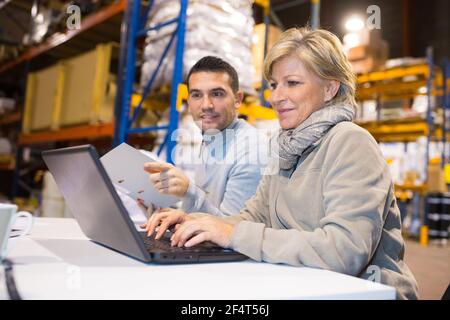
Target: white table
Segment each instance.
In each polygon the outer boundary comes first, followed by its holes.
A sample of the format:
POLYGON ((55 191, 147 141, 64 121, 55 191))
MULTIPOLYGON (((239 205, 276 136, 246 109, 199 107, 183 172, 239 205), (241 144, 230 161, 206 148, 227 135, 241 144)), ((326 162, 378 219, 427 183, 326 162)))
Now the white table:
MULTIPOLYGON (((309 268, 300 268, 256 262, 250 260, 242 262, 181 265, 168 265, 146 264, 133 259, 93 243, 84 236, 75 220, 71 219, 38 218, 30 236, 11 240, 12 246, 8 256, 14 263, 14 274, 18 288, 23 298, 28 299, 194 299, 239 299, 395 299, 395 290, 391 287, 334 272, 309 268)), ((7 299, 4 281, 0 281, 0 299, 7 299)))

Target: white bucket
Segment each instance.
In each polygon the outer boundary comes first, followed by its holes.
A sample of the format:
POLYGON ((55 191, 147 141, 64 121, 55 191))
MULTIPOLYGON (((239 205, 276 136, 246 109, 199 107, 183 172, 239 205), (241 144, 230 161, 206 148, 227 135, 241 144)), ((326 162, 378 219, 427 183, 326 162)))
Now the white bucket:
POLYGON ((59 218, 64 217, 65 207, 65 202, 63 197, 52 175, 48 170, 44 174, 42 197, 41 215, 44 217, 57 217, 59 218))
POLYGON ((44 174, 43 186, 43 190, 42 192, 44 196, 47 196, 53 198, 63 198, 63 196, 58 187, 52 175, 48 170, 44 174))
POLYGON ((64 217, 65 206, 65 202, 64 199, 53 198, 47 197, 44 196, 42 200, 41 213, 43 218, 44 217, 60 218, 64 217))

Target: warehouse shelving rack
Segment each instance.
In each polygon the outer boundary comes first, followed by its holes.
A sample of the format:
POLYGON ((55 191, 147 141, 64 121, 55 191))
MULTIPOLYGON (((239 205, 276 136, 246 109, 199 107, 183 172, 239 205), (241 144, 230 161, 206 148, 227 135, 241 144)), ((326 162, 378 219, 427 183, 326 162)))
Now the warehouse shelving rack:
MULTIPOLYGON (((254 0, 255 4, 259 5, 263 10, 263 22, 265 26, 264 43, 264 52, 263 57, 265 57, 267 53, 268 47, 268 42, 270 23, 270 0, 254 0)), ((259 98, 261 106, 267 106, 267 102, 266 102, 268 95, 264 93, 267 91, 267 83, 262 74, 261 77, 261 86, 259 94, 259 98)), ((256 109, 253 105, 249 105, 246 109, 253 109, 249 112, 258 114, 257 113, 260 111, 256 111, 259 109, 256 105, 256 109)), ((262 113, 264 113, 264 110, 260 109, 262 113)))
MULTIPOLYGON (((241 104, 241 107, 237 110, 241 114, 247 116, 248 120, 252 122, 258 119, 269 120, 277 119, 277 115, 270 105, 268 101, 270 94, 267 83, 262 74, 261 77, 261 87, 259 90, 258 99, 251 99, 241 104)), ((279 19, 275 12, 276 9, 285 9, 306 1, 293 0, 280 4, 273 8, 272 9, 270 0, 254 0, 254 3, 263 9, 263 22, 265 25, 264 50, 264 57, 266 56, 268 49, 268 42, 269 30, 271 18, 278 25, 283 28, 279 19)), ((311 26, 314 30, 320 28, 320 0, 310 0, 311 8, 311 26)))
MULTIPOLYGON (((0 66, 0 74, 8 71, 22 63, 28 64, 34 59, 45 53, 55 49, 67 43, 71 40, 83 33, 116 16, 124 11, 126 6, 127 0, 119 0, 95 12, 84 18, 81 22, 80 29, 68 30, 63 33, 57 33, 51 36, 43 42, 35 46, 31 47, 18 57, 1 65, 0 66)), ((98 125, 83 126, 82 129, 87 129, 88 135, 84 137, 81 133, 81 127, 76 127, 61 129, 63 131, 56 130, 40 132, 28 134, 21 134, 18 141, 19 145, 27 145, 46 142, 59 141, 60 133, 64 135, 65 140, 70 140, 88 137, 95 138, 96 136, 91 132, 98 132, 101 137, 108 136, 113 137, 113 131, 109 130, 105 130, 105 127, 109 127, 113 124, 97 126, 98 125)), ((21 111, 10 115, 7 120, 1 121, 9 121, 20 122, 21 118, 21 111)), ((23 75, 26 79, 27 72, 23 75)))
POLYGON ((447 161, 450 162, 450 150, 447 150, 446 145, 448 140, 448 134, 450 130, 448 123, 450 122, 450 61, 447 57, 442 64, 443 80, 443 104, 444 110, 443 119, 444 119, 442 127, 443 135, 443 143, 444 147, 442 153, 442 159, 447 159, 446 161, 442 161, 441 166, 450 165, 447 161))
MULTIPOLYGON (((166 144, 168 161, 173 163, 172 152, 176 144, 175 139, 169 139, 178 127, 178 112, 181 106, 182 100, 187 98, 187 88, 182 82, 182 68, 186 15, 188 0, 180 0, 180 12, 178 17, 150 28, 144 28, 146 22, 153 5, 154 1, 149 1, 147 7, 143 8, 143 1, 135 0, 119 0, 82 19, 80 29, 54 34, 42 43, 30 48, 17 58, 0 65, 0 73, 10 70, 25 62, 25 78, 28 71, 30 61, 45 53, 50 52, 62 46, 89 30, 119 14, 124 14, 121 30, 121 48, 119 60, 118 90, 115 107, 115 121, 111 123, 78 126, 46 131, 35 132, 27 134, 23 133, 19 134, 12 190, 13 197, 17 194, 18 188, 20 161, 24 147, 43 143, 59 141, 70 141, 82 139, 89 139, 108 138, 113 140, 113 146, 126 140, 127 136, 131 134, 160 130, 167 130, 166 137, 158 152, 159 153, 166 144), (172 42, 177 38, 174 76, 172 83, 172 88, 178 88, 170 91, 170 119, 168 125, 143 128, 132 128, 133 123, 142 106, 147 95, 151 89, 152 83, 158 71, 156 70, 145 88, 140 100, 130 117, 130 101, 136 98, 133 89, 135 68, 127 68, 127 66, 134 66, 136 62, 136 51, 137 39, 144 36, 151 30, 158 30, 171 24, 177 24, 176 30, 173 34, 163 56, 160 61, 164 58, 172 42)), ((252 117, 270 119, 275 117, 272 109, 262 107, 258 104, 252 103, 241 107, 242 113, 252 117)), ((255 0, 255 3, 264 9, 264 23, 269 24, 268 16, 270 5, 270 0, 255 0)), ((17 113, 1 121, 16 122, 20 123, 21 114, 17 113)))
POLYGON ((165 146, 166 147, 167 161, 173 163, 172 153, 176 145, 176 139, 174 135, 178 125, 179 113, 177 108, 181 103, 180 98, 183 87, 182 83, 184 46, 186 23, 186 12, 188 4, 188 0, 180 0, 180 9, 179 14, 176 18, 145 28, 150 13, 153 8, 154 1, 150 0, 143 14, 141 15, 141 0, 128 0, 127 7, 124 18, 124 27, 122 31, 121 42, 121 50, 119 64, 118 89, 116 98, 115 117, 116 121, 113 144, 114 146, 118 145, 126 140, 129 134, 163 130, 167 130, 164 141, 158 151, 159 154, 165 146), (151 126, 143 128, 133 128, 133 123, 136 119, 148 94, 151 90, 154 82, 162 64, 168 53, 174 41, 176 37, 176 44, 173 76, 171 86, 169 123, 161 126, 151 126), (149 31, 161 29, 172 24, 176 24, 177 26, 164 50, 157 66, 143 90, 141 101, 139 102, 132 115, 130 115, 130 111, 131 97, 134 91, 133 87, 135 76, 136 52, 137 39, 145 36, 149 31))
MULTIPOLYGON (((62 55, 66 57, 80 53, 79 49, 75 43, 76 51, 68 50, 77 39, 86 37, 100 40, 102 37, 97 34, 96 28, 116 17, 124 12, 127 2, 126 0, 118 0, 98 10, 83 18, 79 29, 68 30, 54 34, 41 43, 31 47, 17 57, 0 65, 0 74, 11 71, 24 64, 24 72, 23 76, 26 80, 31 61, 45 54, 57 52, 56 56, 62 55)), ((29 134, 20 133, 18 138, 15 159, 15 166, 6 166, 0 167, 0 170, 14 170, 12 185, 12 196, 14 197, 18 194, 18 190, 20 174, 19 172, 24 147, 42 143, 61 141, 67 141, 81 139, 95 139, 107 137, 112 138, 114 133, 113 126, 113 122, 108 124, 78 126, 57 130, 36 132, 29 134)), ((23 115, 20 110, 1 119, 0 125, 7 125, 18 124, 20 129, 21 119, 23 115)))
MULTIPOLYGON (((380 121, 380 107, 377 108, 377 120, 358 124, 369 131, 378 142, 402 142, 406 143, 414 141, 423 136, 427 138, 424 173, 428 174, 430 141, 443 141, 443 151, 441 157, 441 163, 443 167, 448 159, 445 145, 449 135, 446 124, 448 117, 449 100, 448 86, 449 67, 445 65, 442 69, 435 65, 433 59, 433 49, 429 46, 426 53, 426 63, 422 64, 396 68, 359 75, 357 79, 358 86, 357 93, 357 100, 375 99, 379 102, 381 97, 396 98, 412 98, 418 95, 419 88, 426 87, 427 106, 425 120, 419 117, 385 121, 380 121), (432 96, 436 97, 436 105, 440 104, 443 112, 443 119, 442 124, 437 125, 432 112, 432 96), (402 80, 406 78, 414 79, 416 80, 406 82, 402 80)), ((401 200, 409 191, 414 195, 412 201, 414 207, 412 219, 412 229, 417 222, 423 226, 428 224, 425 216, 421 218, 421 208, 425 208, 426 199, 428 190, 426 181, 428 177, 424 178, 425 183, 417 185, 408 183, 402 184, 395 184, 394 189, 401 200)), ((422 242, 424 232, 418 232, 422 242)))
MULTIPOLYGON (((411 142, 422 136, 427 136, 426 159, 426 165, 425 172, 427 172, 429 157, 429 147, 430 141, 441 141, 445 144, 449 134, 448 129, 445 125, 445 116, 443 120, 444 125, 437 125, 432 113, 432 97, 445 99, 444 83, 448 80, 444 79, 444 74, 440 68, 434 64, 433 57, 433 51, 430 46, 427 50, 427 62, 422 64, 396 68, 359 75, 357 79, 358 86, 357 91, 357 99, 362 100, 375 99, 379 101, 380 97, 397 98, 411 98, 418 95, 419 88, 426 86, 427 106, 426 115, 425 119, 418 117, 392 120, 380 121, 380 114, 381 108, 377 109, 377 120, 368 122, 359 122, 358 124, 369 131, 378 142, 411 142), (406 82, 401 80, 408 77, 416 77, 415 81, 406 82)), ((398 189, 421 191, 425 193, 426 185, 418 186, 407 186, 397 185, 398 189)), ((443 114, 445 115, 445 104, 441 103, 443 114)), ((441 162, 444 163, 446 158, 443 152, 441 162)))
POLYGON ((65 43, 86 31, 115 16, 123 12, 126 5, 126 0, 119 0, 91 14, 82 20, 80 28, 78 29, 67 30, 66 32, 62 33, 59 32, 51 36, 43 42, 37 45, 31 47, 22 54, 16 58, 0 65, 0 74, 20 64, 20 63, 29 61, 48 51, 49 51, 65 43))
MULTIPOLYGON (((154 1, 150 1, 143 15, 140 14, 140 0, 129 0, 124 24, 127 27, 123 29, 121 44, 122 43, 119 71, 120 84, 118 81, 118 91, 116 103, 116 123, 114 137, 114 146, 124 142, 129 134, 140 133, 151 131, 166 130, 165 139, 158 150, 158 154, 166 147, 167 162, 173 163, 173 151, 176 145, 176 139, 174 133, 178 126, 179 112, 182 100, 187 99, 187 87, 182 82, 184 42, 186 19, 187 0, 180 0, 180 11, 178 17, 145 29, 145 24, 152 9, 154 1), (134 68, 128 68, 124 66, 134 66, 136 62, 136 49, 137 39, 146 35, 148 31, 157 30, 176 23, 177 27, 163 53, 157 66, 143 90, 141 100, 130 117, 130 97, 133 92, 134 68), (168 52, 175 38, 177 38, 173 77, 171 85, 169 119, 168 124, 160 126, 151 126, 144 128, 133 128, 133 123, 136 119, 142 105, 152 88, 153 83, 159 71, 161 64, 168 52)), ((270 108, 264 107, 268 94, 263 80, 263 85, 260 91, 260 103, 256 102, 243 103, 237 112, 253 119, 272 119, 276 118, 275 112, 270 108)), ((270 0, 255 0, 254 3, 263 9, 263 19, 265 26, 265 40, 264 53, 267 53, 267 42, 270 19, 270 0)))

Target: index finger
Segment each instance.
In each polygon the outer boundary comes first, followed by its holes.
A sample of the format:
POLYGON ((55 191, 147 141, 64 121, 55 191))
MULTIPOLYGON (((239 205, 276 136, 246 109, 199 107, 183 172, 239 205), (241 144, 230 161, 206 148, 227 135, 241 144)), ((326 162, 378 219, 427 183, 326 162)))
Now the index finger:
POLYGON ((147 234, 147 236, 151 236, 155 230, 158 225, 166 218, 167 214, 165 213, 156 213, 158 214, 154 214, 148 219, 146 228, 147 234))
POLYGON ((144 164, 144 170, 148 172, 149 173, 156 173, 164 171, 166 171, 172 168, 172 165, 168 163, 162 162, 148 162, 144 164))

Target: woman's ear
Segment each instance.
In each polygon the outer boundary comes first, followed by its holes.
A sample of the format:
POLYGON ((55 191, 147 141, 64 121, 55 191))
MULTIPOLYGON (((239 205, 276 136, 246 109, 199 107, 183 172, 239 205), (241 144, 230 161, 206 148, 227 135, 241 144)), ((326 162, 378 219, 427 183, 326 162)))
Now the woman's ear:
POLYGON ((327 80, 324 90, 325 91, 324 94, 325 102, 327 102, 333 99, 337 93, 340 87, 340 82, 335 80, 329 80, 328 82, 327 80))

